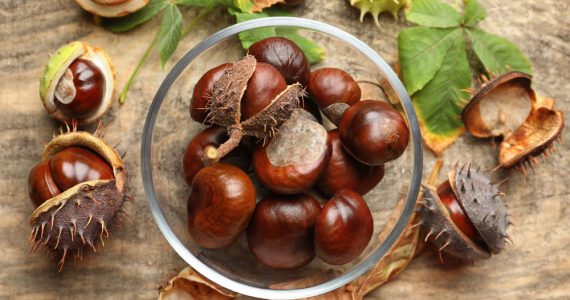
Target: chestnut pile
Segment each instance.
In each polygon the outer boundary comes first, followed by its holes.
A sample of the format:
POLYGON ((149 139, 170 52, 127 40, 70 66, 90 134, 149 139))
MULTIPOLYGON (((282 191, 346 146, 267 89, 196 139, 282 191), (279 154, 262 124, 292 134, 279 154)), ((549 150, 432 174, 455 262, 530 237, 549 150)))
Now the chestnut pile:
POLYGON ((223 248, 235 242, 244 231, 252 254, 264 265, 279 269, 293 269, 306 265, 316 256, 328 264, 341 265, 353 261, 364 251, 372 237, 374 227, 372 214, 363 196, 378 184, 384 176, 384 164, 401 156, 408 144, 409 131, 403 116, 386 102, 371 100, 361 100, 361 88, 349 73, 336 68, 322 68, 312 72, 304 54, 296 44, 286 38, 272 37, 253 44, 245 57, 236 62, 223 64, 206 72, 196 83, 190 105, 190 116, 195 121, 209 126, 190 140, 183 159, 184 178, 192 188, 187 203, 189 233, 196 243, 205 248, 223 248), (322 124, 321 111, 338 128, 328 131, 322 124), (324 195, 328 200, 322 206, 316 195, 324 195))

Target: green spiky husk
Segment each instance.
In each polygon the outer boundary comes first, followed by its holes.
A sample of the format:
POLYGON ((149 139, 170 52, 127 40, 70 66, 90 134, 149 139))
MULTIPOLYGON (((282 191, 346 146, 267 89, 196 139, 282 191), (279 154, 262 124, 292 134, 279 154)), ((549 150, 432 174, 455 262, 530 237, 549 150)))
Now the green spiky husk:
POLYGON ((370 13, 374 19, 375 23, 379 26, 379 22, 378 19, 380 14, 384 12, 388 12, 396 18, 400 9, 407 7, 411 4, 411 0, 350 0, 350 4, 360 10, 360 21, 362 22, 365 16, 370 13))

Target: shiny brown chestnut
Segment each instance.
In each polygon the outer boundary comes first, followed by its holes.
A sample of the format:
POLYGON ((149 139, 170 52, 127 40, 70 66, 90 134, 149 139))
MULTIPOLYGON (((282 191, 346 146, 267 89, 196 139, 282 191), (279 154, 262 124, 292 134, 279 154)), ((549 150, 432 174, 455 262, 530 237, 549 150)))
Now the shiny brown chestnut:
MULTIPOLYGON (((228 134, 225 128, 216 126, 212 126, 203 130, 192 138, 187 147, 183 159, 183 169, 184 177, 188 185, 191 185, 194 177, 197 172, 206 166, 208 145, 216 148, 228 140, 228 134)), ((251 146, 247 144, 247 140, 242 140, 239 146, 221 159, 221 162, 234 165, 246 171, 251 167, 251 146)))
POLYGON ((246 173, 237 167, 221 163, 217 163, 212 166, 201 169, 195 176, 192 185, 192 190, 187 202, 188 222, 188 230, 194 241, 199 245, 206 248, 222 248, 229 245, 235 241, 245 229, 256 205, 256 193, 254 185, 246 173))
POLYGON ((66 190, 80 183, 93 180, 106 179, 110 179, 114 178, 113 171, 110 165, 102 158, 97 154, 90 150, 79 147, 68 147, 55 155, 51 158, 50 163, 51 174, 61 190, 66 190))
POLYGON ((282 75, 288 84, 299 83, 306 87, 310 77, 310 68, 309 63, 304 53, 295 43, 288 39, 281 37, 270 37, 257 42, 250 46, 248 50, 249 54, 254 56, 258 61, 268 63, 277 69, 282 75))
POLYGON ((241 120, 243 121, 252 117, 264 109, 287 87, 287 83, 279 71, 269 64, 257 61, 255 70, 251 78, 249 79, 246 90, 241 102, 241 120))
POLYGON ((102 71, 91 61, 84 59, 78 58, 71 63, 59 84, 55 94, 56 104, 64 113, 76 119, 80 119, 88 116, 94 113, 101 105, 105 91, 105 80, 102 71), (60 91, 67 89, 66 84, 72 84, 74 87, 74 92, 69 93, 60 91))
POLYGON ((409 139, 409 130, 405 121, 398 111, 388 104, 384 102, 372 100, 362 100, 350 107, 343 115, 339 125, 340 138, 345 150, 358 160, 366 164, 375 166, 382 165, 401 156, 407 147, 409 139))
POLYGON ((332 155, 324 172, 315 185, 327 196, 330 197, 343 189, 349 189, 363 195, 375 187, 382 179, 384 175, 384 165, 374 166, 365 165, 358 161, 344 150, 341 143, 338 130, 333 130, 328 133, 332 147, 332 155))
POLYGON ((50 159, 39 163, 30 171, 28 179, 29 191, 30 198, 36 207, 64 191, 67 190, 80 183, 93 180, 100 180, 113 179, 114 175, 111 166, 102 158, 92 151, 81 147, 67 147, 56 154, 50 159))
POLYGON ((274 138, 264 145, 256 147, 253 154, 253 166, 256 177, 262 185, 272 192, 283 194, 297 194, 311 187, 317 180, 325 169, 331 155, 330 140, 324 127, 320 124, 308 119, 303 114, 295 114, 280 127, 274 138))
POLYGON ((320 210, 320 204, 311 196, 306 194, 288 195, 270 195, 263 198, 257 205, 246 231, 248 244, 251 251, 260 262, 270 267, 280 269, 291 269, 300 267, 309 263, 315 257, 313 242, 313 231, 316 218, 320 210))
POLYGON ((206 120, 208 113, 206 109, 209 100, 211 96, 212 90, 215 83, 225 72, 225 70, 229 63, 225 63, 209 70, 199 79, 194 88, 191 100, 190 107, 190 112, 191 118, 195 121, 203 124, 206 120))
POLYGON ((337 68, 323 68, 312 72, 307 88, 309 93, 324 113, 333 123, 338 125, 340 118, 346 109, 359 101, 361 96, 361 90, 358 84, 349 73, 337 68))
POLYGON ((372 215, 365 201, 360 195, 353 191, 346 189, 340 191, 327 202, 320 211, 315 224, 314 243, 316 255, 325 262, 332 265, 342 265, 350 262, 359 256, 367 246, 373 234, 373 220, 372 215))
POLYGON ((485 245, 484 240, 471 221, 466 215, 464 210, 458 200, 452 188, 449 180, 445 180, 437 189, 437 193, 447 210, 451 219, 457 228, 466 236, 472 241, 480 245, 485 245))
POLYGON ((30 171, 28 178, 28 182, 29 196, 33 204, 37 207, 44 203, 46 201, 61 193, 61 189, 57 185, 51 173, 50 164, 50 160, 46 160, 39 163, 30 171))

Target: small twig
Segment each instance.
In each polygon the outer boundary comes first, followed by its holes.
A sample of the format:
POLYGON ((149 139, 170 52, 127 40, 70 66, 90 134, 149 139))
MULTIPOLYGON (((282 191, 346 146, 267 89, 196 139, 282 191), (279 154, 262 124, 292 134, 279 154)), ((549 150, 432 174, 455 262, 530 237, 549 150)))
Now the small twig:
POLYGON ((126 97, 131 86, 140 69, 142 66, 146 61, 151 51, 154 47, 155 46, 159 36, 159 30, 158 30, 150 44, 148 46, 140 60, 122 90, 119 97, 119 102, 122 106, 126 101, 126 97))
MULTIPOLYGON (((127 95, 131 86, 133 82, 140 70, 142 66, 147 60, 152 50, 155 46, 158 40, 159 36, 160 28, 155 34, 155 35, 145 51, 127 82, 123 88, 119 96, 119 102, 121 105, 125 103, 127 95)), ((181 37, 184 37, 198 25, 200 21, 204 19, 215 7, 210 7, 204 11, 194 18, 190 24, 182 33, 181 37)))

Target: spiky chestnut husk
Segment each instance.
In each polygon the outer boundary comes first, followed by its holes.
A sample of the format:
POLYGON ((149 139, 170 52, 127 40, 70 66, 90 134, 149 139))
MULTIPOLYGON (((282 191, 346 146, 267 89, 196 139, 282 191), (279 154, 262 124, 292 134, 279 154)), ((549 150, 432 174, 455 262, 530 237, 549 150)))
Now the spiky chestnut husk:
POLYGON ((206 160, 215 161, 223 157, 236 147, 244 136, 253 136, 260 139, 264 139, 273 137, 281 124, 289 118, 294 110, 300 106, 300 98, 305 94, 301 84, 294 84, 290 85, 273 99, 269 105, 255 115, 242 122, 241 115, 241 100, 247 88, 248 81, 252 76, 256 67, 256 59, 249 54, 240 60, 229 65, 222 76, 214 85, 211 98, 207 105, 208 116, 206 122, 228 128, 229 139, 217 149, 209 149, 206 160))
POLYGON ((81 125, 90 124, 99 120, 111 107, 114 91, 115 71, 110 59, 103 49, 79 41, 75 41, 61 47, 56 53, 51 55, 49 60, 40 79, 40 97, 45 108, 50 116, 62 122, 69 122, 76 121, 81 125), (99 69, 103 76, 104 82, 104 90, 100 105, 90 114, 81 118, 75 118, 67 114, 56 102, 56 90, 65 73, 73 62, 80 58, 89 61, 99 69))
POLYGON ((112 167, 114 179, 89 181, 78 184, 45 202, 32 213, 30 220, 32 228, 30 238, 33 243, 31 252, 35 252, 38 248, 51 250, 60 257, 59 270, 62 269, 67 257, 80 258, 87 247, 91 247, 95 253, 97 244, 104 246, 104 237, 109 238, 109 228, 117 223, 124 213, 122 209, 126 196, 127 173, 120 155, 110 146, 102 140, 103 128, 100 124, 94 134, 78 131, 75 123, 73 128, 53 138, 45 147, 42 154, 42 161, 48 160, 63 149, 74 146, 80 146, 91 150, 99 155, 112 167))
POLYGON ((75 0, 78 5, 85 10, 95 15, 103 17, 121 17, 130 14, 139 10, 148 4, 150 0, 75 0))
POLYGON ((476 91, 471 90, 473 94, 472 98, 462 111, 462 118, 466 128, 474 137, 485 138, 501 136, 506 136, 513 132, 524 123, 531 111, 532 106, 537 97, 531 87, 532 81, 532 77, 524 73, 513 71, 483 82, 480 89, 476 91))
POLYGON ((493 75, 490 80, 483 76, 481 88, 477 91, 471 90, 473 97, 463 110, 462 119, 468 131, 474 136, 483 138, 494 137, 503 137, 499 150, 499 161, 501 167, 510 168, 514 167, 526 174, 525 166, 534 167, 539 161, 535 158, 541 155, 545 157, 553 148, 553 142, 560 139, 564 123, 562 112, 553 109, 554 100, 538 96, 532 88, 532 76, 516 71, 512 71, 499 76, 493 75))
POLYGON ((553 110, 543 107, 537 109, 532 111, 525 123, 501 142, 499 149, 499 161, 501 166, 507 168, 515 167, 525 174, 527 165, 532 168, 539 163, 536 157, 546 157, 548 153, 554 151, 553 141, 561 141, 561 136, 564 125, 563 113, 559 111, 553 110))
POLYGON ((508 212, 497 186, 491 182, 488 176, 479 171, 472 168, 470 164, 461 168, 457 167, 448 174, 449 180, 456 199, 466 216, 473 225, 484 242, 483 246, 477 243, 467 236, 453 221, 448 210, 440 198, 435 188, 431 186, 424 186, 424 193, 423 206, 421 210, 424 226, 427 234, 425 239, 433 243, 440 251, 462 259, 471 260, 485 259, 501 252, 505 245, 505 241, 510 239, 505 230, 510 223, 507 218, 508 212))
POLYGON ((362 23, 366 14, 370 13, 374 19, 377 26, 380 26, 378 18, 380 14, 384 12, 388 12, 395 18, 397 18, 398 12, 403 8, 407 8, 411 4, 409 0, 350 0, 350 4, 360 10, 360 20, 362 23))

